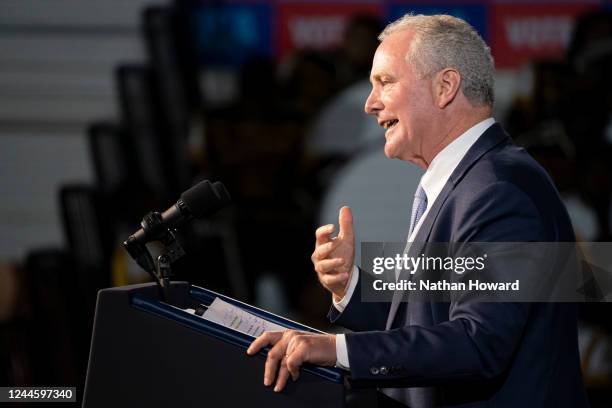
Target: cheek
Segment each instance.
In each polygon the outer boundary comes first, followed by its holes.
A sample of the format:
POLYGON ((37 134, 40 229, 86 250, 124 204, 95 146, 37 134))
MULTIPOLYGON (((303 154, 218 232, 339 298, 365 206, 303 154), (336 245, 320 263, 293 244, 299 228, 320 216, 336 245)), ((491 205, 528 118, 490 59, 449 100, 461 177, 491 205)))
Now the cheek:
POLYGON ((424 136, 428 131, 431 126, 431 119, 422 113, 425 113, 417 107, 414 106, 409 109, 399 116, 401 128, 400 129, 400 136, 403 142, 413 150, 418 150, 420 145, 423 140, 424 136))
POLYGON ((413 132, 414 132, 418 129, 422 129, 432 125, 432 118, 428 109, 427 100, 421 96, 413 96, 412 99, 414 102, 405 105, 401 115, 401 119, 405 127, 413 132))
POLYGON ((410 139, 415 130, 416 125, 416 121, 412 112, 406 112, 398 116, 404 137, 410 139))

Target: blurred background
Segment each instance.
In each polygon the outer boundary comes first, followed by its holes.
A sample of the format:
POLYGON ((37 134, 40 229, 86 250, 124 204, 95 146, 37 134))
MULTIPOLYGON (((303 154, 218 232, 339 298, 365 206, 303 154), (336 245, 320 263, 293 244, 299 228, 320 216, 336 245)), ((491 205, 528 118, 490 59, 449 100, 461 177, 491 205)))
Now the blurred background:
MULTIPOLYGON (((215 216, 183 228, 179 237, 188 255, 173 265, 175 278, 213 289, 325 330, 329 297, 318 285, 310 262, 316 226, 335 221, 341 204, 353 207, 358 241, 405 241, 413 193, 422 173, 415 167, 383 157, 384 131, 362 112, 369 91, 368 74, 378 35, 384 25, 406 13, 451 14, 470 21, 491 47, 497 65, 495 117, 550 173, 564 199, 579 239, 586 241, 610 241, 612 174, 612 1, 432 0, 428 2, 348 0, 326 1, 255 0, 230 1, 182 0, 155 2, 148 0, 57 0, 52 2, 0 0, 0 385, 71 385, 82 395, 97 289, 149 280, 129 258, 119 244, 135 231, 146 212, 166 209, 192 184, 204 178, 225 183, 233 198, 233 204, 215 216)), ((608 303, 582 306, 579 341, 586 383, 593 408, 612 405, 612 321, 608 303)))

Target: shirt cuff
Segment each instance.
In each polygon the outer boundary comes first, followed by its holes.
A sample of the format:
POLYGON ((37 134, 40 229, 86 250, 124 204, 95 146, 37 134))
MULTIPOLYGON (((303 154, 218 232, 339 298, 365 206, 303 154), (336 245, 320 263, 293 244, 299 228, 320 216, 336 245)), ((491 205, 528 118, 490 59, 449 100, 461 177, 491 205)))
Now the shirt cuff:
POLYGON ((346 370, 350 370, 348 355, 348 353, 345 336, 344 334, 336 334, 336 352, 337 358, 336 363, 336 367, 346 370))
POLYGON ((358 268, 354 265, 351 275, 348 288, 344 296, 341 300, 337 302, 332 298, 333 305, 339 312, 343 312, 350 300, 352 296, 358 281, 359 273, 358 268))

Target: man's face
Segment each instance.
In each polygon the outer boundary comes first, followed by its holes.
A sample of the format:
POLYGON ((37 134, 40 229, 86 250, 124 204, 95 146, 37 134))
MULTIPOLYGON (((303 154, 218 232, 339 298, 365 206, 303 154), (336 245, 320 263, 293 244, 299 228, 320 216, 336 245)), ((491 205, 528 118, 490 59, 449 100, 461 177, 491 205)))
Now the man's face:
POLYGON ((436 123, 435 122, 437 109, 434 103, 432 81, 428 79, 419 79, 407 63, 405 57, 413 37, 412 31, 405 30, 391 34, 385 38, 379 46, 374 56, 370 79, 372 84, 372 90, 365 104, 365 110, 368 114, 375 115, 378 123, 386 129, 385 136, 386 142, 384 150, 386 156, 412 162, 422 167, 427 167, 431 158, 428 156, 438 142, 441 135, 435 136, 436 123))

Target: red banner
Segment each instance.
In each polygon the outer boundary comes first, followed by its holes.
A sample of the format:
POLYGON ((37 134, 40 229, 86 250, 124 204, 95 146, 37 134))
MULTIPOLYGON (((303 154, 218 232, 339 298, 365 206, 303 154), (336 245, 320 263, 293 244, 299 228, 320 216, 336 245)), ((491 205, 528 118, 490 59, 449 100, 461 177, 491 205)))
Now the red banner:
POLYGON ((377 16, 381 16, 381 7, 377 4, 345 4, 309 3, 292 3, 280 4, 277 11, 278 15, 277 52, 281 58, 295 49, 310 49, 329 50, 337 47, 342 43, 343 35, 346 25, 351 17, 358 14, 367 14, 377 16))
POLYGON ((570 41, 575 23, 577 17, 587 11, 597 8, 597 4, 584 4, 530 5, 496 5, 491 8, 491 45, 497 68, 517 68, 527 62, 534 60, 558 60, 563 58, 570 41))

